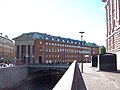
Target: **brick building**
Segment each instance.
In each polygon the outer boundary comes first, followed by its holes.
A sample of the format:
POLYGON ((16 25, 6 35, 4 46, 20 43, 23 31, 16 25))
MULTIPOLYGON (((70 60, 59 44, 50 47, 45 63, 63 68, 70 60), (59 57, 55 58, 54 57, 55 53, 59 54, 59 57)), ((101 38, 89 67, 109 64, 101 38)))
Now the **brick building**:
POLYGON ((9 60, 14 58, 14 44, 12 40, 8 39, 7 35, 6 37, 3 37, 1 34, 0 39, 0 61, 9 60))
POLYGON ((117 61, 119 66, 120 64, 120 0, 101 0, 106 3, 105 9, 106 11, 106 30, 107 28, 106 42, 107 52, 112 53, 113 53, 117 54, 117 61))
POLYGON ((21 60, 21 63, 33 63, 50 62, 70 62, 74 60, 78 60, 80 61, 82 59, 87 62, 90 61, 91 57, 91 55, 96 54, 98 54, 98 46, 94 43, 90 43, 82 42, 78 40, 74 40, 69 38, 65 38, 58 36, 54 36, 43 33, 33 32, 29 33, 25 33, 13 39, 14 41, 15 39, 15 55, 17 59, 21 60))

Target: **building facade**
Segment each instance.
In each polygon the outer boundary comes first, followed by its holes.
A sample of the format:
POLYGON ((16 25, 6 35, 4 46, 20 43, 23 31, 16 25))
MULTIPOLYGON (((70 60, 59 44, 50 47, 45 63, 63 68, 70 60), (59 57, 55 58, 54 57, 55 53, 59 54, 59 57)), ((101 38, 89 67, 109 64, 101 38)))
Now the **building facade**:
POLYGON ((49 34, 34 32, 30 32, 32 33, 25 33, 13 39, 14 41, 15 39, 15 55, 17 59, 21 60, 21 63, 35 63, 52 62, 70 62, 74 60, 78 60, 79 61, 84 60, 84 62, 90 62, 91 58, 91 55, 96 54, 98 54, 98 46, 94 43, 90 43, 82 42, 78 40, 74 40, 69 38, 65 38, 57 36, 47 35, 49 34))
POLYGON ((117 55, 117 62, 119 66, 120 64, 120 0, 101 0, 106 3, 105 9, 106 11, 106 30, 107 28, 106 42, 107 52, 112 53, 118 54, 117 55))
POLYGON ((13 41, 7 38, 8 37, 3 37, 1 34, 0 39, 0 61, 9 60, 14 58, 14 45, 13 41))

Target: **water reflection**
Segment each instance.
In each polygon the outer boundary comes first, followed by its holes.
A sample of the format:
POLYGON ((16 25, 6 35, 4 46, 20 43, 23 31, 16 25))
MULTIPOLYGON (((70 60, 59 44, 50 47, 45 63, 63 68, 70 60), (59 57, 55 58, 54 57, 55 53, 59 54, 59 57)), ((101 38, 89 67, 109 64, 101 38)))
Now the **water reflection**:
POLYGON ((31 80, 20 86, 12 90, 52 90, 52 89, 61 77, 63 74, 61 73, 62 74, 57 74, 51 75, 51 74, 44 76, 31 80))

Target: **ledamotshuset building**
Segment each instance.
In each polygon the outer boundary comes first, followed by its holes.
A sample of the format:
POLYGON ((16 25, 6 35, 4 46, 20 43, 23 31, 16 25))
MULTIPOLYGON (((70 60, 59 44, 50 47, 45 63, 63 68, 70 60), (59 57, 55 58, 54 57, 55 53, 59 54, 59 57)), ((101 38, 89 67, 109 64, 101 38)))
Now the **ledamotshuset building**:
POLYGON ((84 60, 84 62, 90 62, 91 58, 91 55, 96 54, 98 54, 99 50, 98 51, 98 46, 94 43, 81 42, 81 41, 68 38, 64 38, 59 36, 53 36, 45 33, 31 32, 29 33, 24 33, 21 35, 13 39, 15 42, 15 55, 17 59, 21 60, 21 63, 36 63, 53 62, 70 62, 74 60, 78 60, 79 61, 84 60))

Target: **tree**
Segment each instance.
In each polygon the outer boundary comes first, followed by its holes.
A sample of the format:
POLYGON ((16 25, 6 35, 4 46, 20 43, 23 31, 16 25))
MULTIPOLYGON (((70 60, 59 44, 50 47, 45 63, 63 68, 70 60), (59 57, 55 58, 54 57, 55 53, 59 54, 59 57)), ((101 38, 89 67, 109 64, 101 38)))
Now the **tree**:
POLYGON ((99 54, 103 54, 106 53, 106 48, 102 45, 103 46, 99 46, 99 54))

